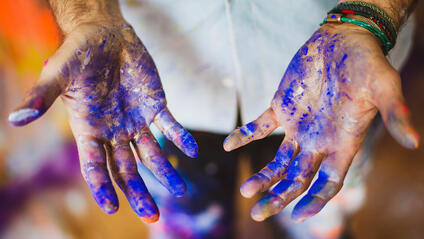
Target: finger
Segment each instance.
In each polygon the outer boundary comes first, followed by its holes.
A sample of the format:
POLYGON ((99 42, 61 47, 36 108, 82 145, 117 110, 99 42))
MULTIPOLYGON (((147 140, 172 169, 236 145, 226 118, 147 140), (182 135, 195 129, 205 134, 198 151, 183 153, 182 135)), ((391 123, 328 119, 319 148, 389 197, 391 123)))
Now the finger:
POLYGON ((418 147, 419 143, 419 136, 416 132, 411 123, 410 118, 410 112, 404 102, 404 98, 401 90, 400 81, 400 77, 397 72, 393 72, 390 77, 394 75, 398 78, 393 80, 394 84, 387 87, 382 86, 378 88, 375 100, 376 105, 379 110, 381 114, 386 127, 390 133, 399 143, 405 147, 413 149, 418 147))
POLYGON ((160 147, 156 140, 148 128, 146 128, 135 137, 134 144, 137 153, 142 162, 153 174, 159 181, 162 185, 168 189, 170 193, 177 197, 182 196, 186 191, 186 185, 184 181, 166 158, 161 151, 160 147))
POLYGON ((381 110, 383 119, 387 129, 394 138, 402 145, 407 148, 413 149, 418 148, 419 144, 419 135, 413 127, 410 118, 409 110, 403 101, 403 100, 393 102, 383 110, 381 110))
POLYGON ((257 221, 262 221, 270 216, 278 213, 292 201, 304 192, 309 186, 318 168, 323 157, 323 154, 318 153, 304 152, 301 151, 295 158, 290 165, 285 179, 278 183, 271 191, 271 192, 253 206, 251 213, 252 218, 257 221))
POLYGON ((117 211, 119 206, 118 199, 109 175, 107 167, 105 150, 101 142, 90 136, 79 136, 77 139, 77 144, 79 155, 82 175, 89 186, 92 194, 97 203, 104 212, 111 214, 117 211))
POLYGON ((112 174, 116 182, 124 193, 132 208, 141 218, 144 221, 148 223, 156 222, 159 218, 159 211, 152 197, 148 191, 143 181, 138 172, 136 162, 133 154, 128 142, 118 142, 108 147, 109 155, 109 162, 112 174))
POLYGON ((43 115, 54 102, 61 93, 63 88, 67 84, 63 72, 65 64, 70 55, 70 51, 68 49, 74 44, 70 41, 65 41, 61 48, 57 50, 55 54, 46 61, 40 75, 39 79, 33 87, 26 93, 22 104, 9 114, 8 120, 11 125, 16 126, 23 126, 35 120, 43 115))
POLYGON ((348 153, 345 152, 341 153, 336 153, 331 155, 326 158, 321 166, 317 180, 313 184, 306 195, 297 203, 292 213, 292 218, 295 222, 300 223, 318 213, 328 202, 331 199, 339 192, 343 185, 343 181, 351 163, 355 153, 348 153))
POLYGON ((182 152, 188 156, 193 158, 197 156, 198 152, 198 147, 194 139, 191 134, 180 125, 173 117, 166 107, 165 109, 155 116, 154 123, 167 139, 173 142, 182 152))
POLYGON ((272 132, 278 127, 278 122, 272 109, 268 108, 265 112, 254 121, 247 124, 235 130, 225 139, 224 144, 224 148, 226 151, 230 151, 240 147, 249 143, 252 141, 264 138, 272 132))
POLYGON ((35 120, 44 114, 47 110, 53 103, 60 94, 61 90, 59 86, 55 80, 39 81, 26 95, 24 99, 24 102, 11 113, 9 115, 8 120, 11 125, 16 126, 23 126, 35 120))
POLYGON ((293 139, 289 139, 285 138, 283 142, 279 148, 273 161, 272 161, 258 173, 254 175, 244 182, 240 189, 241 193, 244 197, 249 198, 253 196, 259 192, 263 192, 280 180, 283 176, 290 164, 293 158, 298 152, 298 148, 297 144, 293 139))

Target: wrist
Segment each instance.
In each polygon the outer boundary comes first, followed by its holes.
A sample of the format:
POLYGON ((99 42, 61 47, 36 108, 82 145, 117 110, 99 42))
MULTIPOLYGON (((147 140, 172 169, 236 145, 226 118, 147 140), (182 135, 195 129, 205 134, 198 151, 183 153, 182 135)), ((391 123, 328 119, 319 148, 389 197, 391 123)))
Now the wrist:
MULTIPOLYGON (((359 2, 367 3, 372 5, 380 9, 386 13, 394 22, 396 26, 396 30, 400 30, 399 29, 406 20, 414 8, 417 1, 415 0, 359 0, 359 2)), ((338 0, 338 4, 345 2, 351 1, 353 0, 338 0)))
POLYGON ((126 22, 123 17, 117 0, 73 0, 69 1, 57 0, 49 0, 50 5, 57 24, 65 36, 67 35, 80 25, 87 24, 95 24, 101 26, 107 26, 111 27, 116 26, 120 26, 126 22))

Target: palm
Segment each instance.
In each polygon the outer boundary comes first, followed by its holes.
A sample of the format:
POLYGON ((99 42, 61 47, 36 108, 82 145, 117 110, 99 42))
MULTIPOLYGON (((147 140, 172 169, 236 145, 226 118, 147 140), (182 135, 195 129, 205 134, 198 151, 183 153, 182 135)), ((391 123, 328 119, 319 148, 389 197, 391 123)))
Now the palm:
POLYGON ((105 212, 112 213, 118 209, 118 200, 109 175, 108 165, 116 182, 125 194, 133 209, 144 220, 148 222, 156 221, 159 215, 157 207, 137 171, 137 166, 133 152, 140 158, 142 162, 171 193, 177 196, 183 195, 186 189, 184 182, 162 153, 158 144, 148 128, 153 121, 165 136, 190 157, 195 157, 197 153, 197 146, 191 135, 175 120, 167 109, 164 92, 154 62, 130 26, 126 23, 113 27, 100 27, 94 24, 82 25, 68 35, 64 43, 43 69, 38 85, 31 90, 22 106, 8 118, 13 125, 24 125, 41 116, 54 101, 57 96, 61 96, 68 110, 71 128, 76 139, 81 163, 82 173, 88 184, 96 201, 105 212))
MULTIPOLYGON (((129 36, 113 36, 114 33, 104 32, 96 34, 96 38, 88 36, 89 42, 85 43, 78 49, 74 59, 70 60, 67 68, 63 69, 70 82, 62 95, 70 111, 71 123, 75 131, 90 132, 95 136, 107 140, 118 140, 125 137, 131 138, 138 132, 150 124, 156 115, 166 107, 165 97, 157 71, 152 59, 139 40, 134 35, 134 39, 125 39, 129 36)), ((123 31, 132 31, 129 28, 123 31)), ((131 32, 126 34, 134 34, 131 32)))
POLYGON ((273 161, 258 173, 247 180, 241 187, 242 194, 247 197, 266 190, 278 182, 268 195, 257 203, 252 210, 253 219, 261 220, 280 211, 289 203, 308 189, 315 174, 319 170, 318 178, 294 209, 293 218, 299 222, 320 211, 329 200, 341 189, 343 181, 352 160, 358 150, 367 128, 375 114, 380 110, 387 125, 393 136, 406 147, 415 148, 418 140, 409 123, 400 89, 400 79, 397 73, 389 64, 382 53, 377 41, 370 32, 347 25, 324 26, 315 33, 296 54, 289 65, 268 110, 255 121, 234 131, 227 139, 224 146, 227 151, 264 137, 280 126, 285 130, 285 138, 273 161))
POLYGON ((373 88, 378 84, 373 82, 378 78, 378 71, 390 71, 391 69, 384 58, 374 53, 366 54, 367 49, 359 43, 354 43, 363 37, 363 42, 369 41, 369 36, 360 32, 329 37, 328 32, 318 31, 300 50, 295 56, 289 66, 272 101, 272 108, 280 125, 284 128, 286 135, 295 138, 302 148, 309 147, 327 154, 332 153, 344 147, 349 148, 355 148, 360 142, 370 121, 377 112, 372 95, 378 90, 373 88))

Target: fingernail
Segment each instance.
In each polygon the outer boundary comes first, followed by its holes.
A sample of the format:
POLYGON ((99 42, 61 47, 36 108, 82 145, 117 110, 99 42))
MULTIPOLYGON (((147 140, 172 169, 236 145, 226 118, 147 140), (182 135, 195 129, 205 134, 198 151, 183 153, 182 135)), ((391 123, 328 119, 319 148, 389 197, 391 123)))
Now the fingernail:
POLYGON ((151 224, 149 223, 152 223, 157 222, 159 219, 159 213, 157 213, 153 215, 147 217, 147 216, 139 218, 143 221, 143 222, 151 224))
POLYGON ((10 113, 8 119, 9 123, 15 126, 20 126, 25 125, 25 124, 39 116, 39 111, 35 109, 25 108, 14 112, 10 113))
POLYGON ((102 208, 104 212, 110 215, 115 213, 118 210, 118 206, 111 204, 105 204, 107 205, 103 205, 102 208))

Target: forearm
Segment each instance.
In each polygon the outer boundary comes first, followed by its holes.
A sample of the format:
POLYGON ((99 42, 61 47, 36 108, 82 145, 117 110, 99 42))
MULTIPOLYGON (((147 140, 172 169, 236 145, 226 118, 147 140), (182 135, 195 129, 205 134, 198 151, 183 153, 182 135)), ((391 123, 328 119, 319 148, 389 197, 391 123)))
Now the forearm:
POLYGON ((118 1, 116 0, 48 0, 54 16, 58 25, 65 35, 72 31, 75 27, 81 24, 88 23, 118 23, 124 21, 121 12, 118 1))
MULTIPOLYGON (((362 2, 368 3, 373 5, 379 8, 388 14, 393 20, 398 28, 400 28, 414 9, 417 2, 417 0, 359 0, 362 2)), ((338 0, 338 3, 349 1, 352 1, 350 0, 338 0)))

